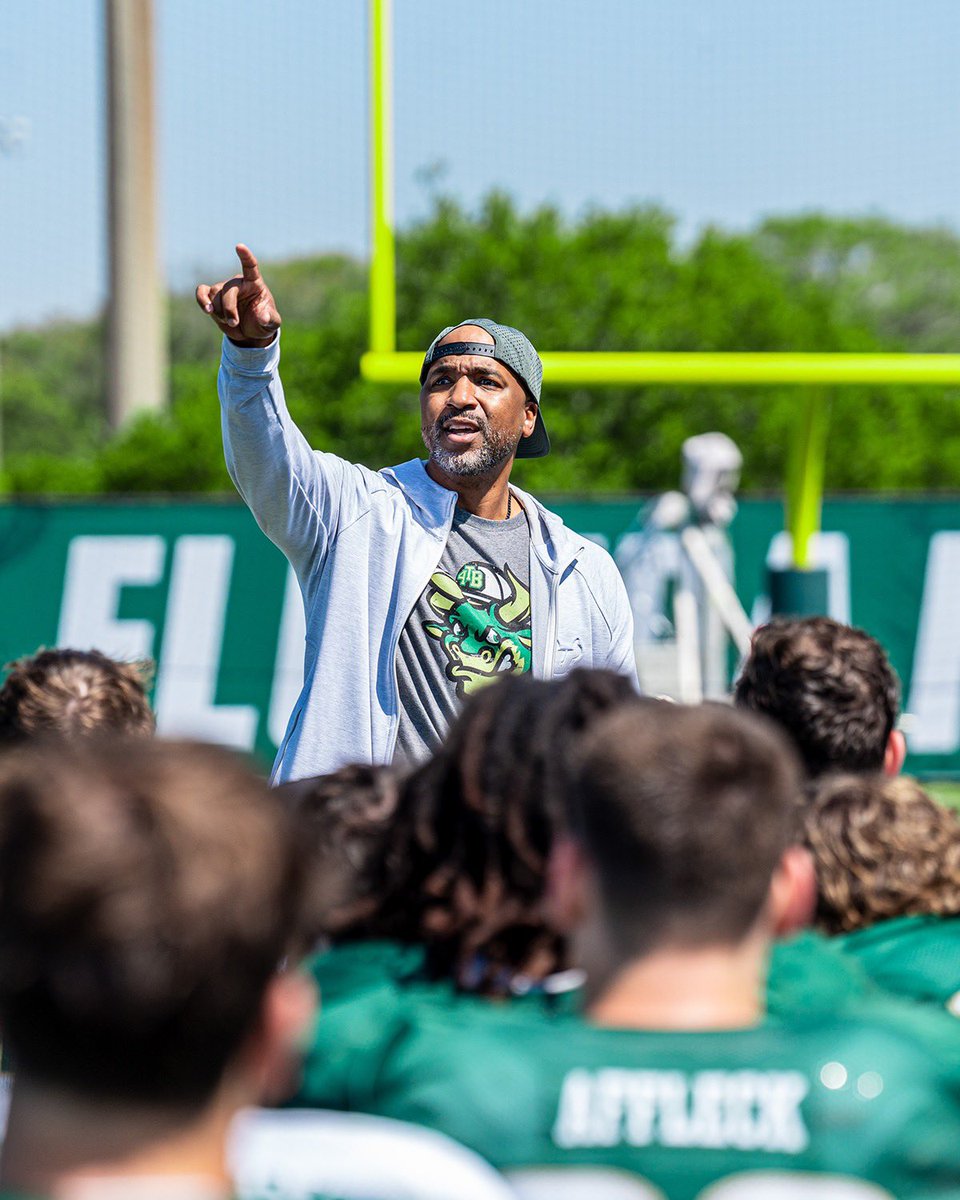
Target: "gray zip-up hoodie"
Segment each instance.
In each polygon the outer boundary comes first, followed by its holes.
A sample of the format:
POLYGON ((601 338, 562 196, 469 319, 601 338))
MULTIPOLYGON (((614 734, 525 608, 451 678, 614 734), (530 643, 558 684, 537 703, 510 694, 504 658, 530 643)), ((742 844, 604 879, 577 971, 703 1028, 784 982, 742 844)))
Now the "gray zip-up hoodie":
MULTIPOLYGON (((306 617, 305 681, 275 761, 275 782, 326 773, 350 762, 389 763, 393 757, 399 722, 396 652, 401 631, 441 558, 454 515, 457 494, 432 481, 420 459, 377 472, 310 447, 288 413, 279 376, 279 338, 266 349, 240 348, 224 338, 219 384, 226 463, 232 479, 264 532, 285 553, 299 580, 306 617)), ((631 609, 623 582, 608 553, 576 535, 533 498, 514 488, 527 513, 531 536, 532 673, 541 678, 559 677, 576 666, 606 667, 636 678, 631 609)))

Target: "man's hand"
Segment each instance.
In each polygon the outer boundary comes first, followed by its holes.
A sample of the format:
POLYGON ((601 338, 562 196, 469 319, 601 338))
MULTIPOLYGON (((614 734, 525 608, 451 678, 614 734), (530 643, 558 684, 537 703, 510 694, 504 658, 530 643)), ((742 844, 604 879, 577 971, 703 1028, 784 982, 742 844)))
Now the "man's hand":
POLYGON ((237 345, 245 347, 262 347, 271 343, 282 321, 272 295, 261 277, 256 258, 247 246, 241 243, 235 247, 242 269, 242 274, 212 285, 200 284, 196 290, 196 302, 214 321, 220 330, 237 345))

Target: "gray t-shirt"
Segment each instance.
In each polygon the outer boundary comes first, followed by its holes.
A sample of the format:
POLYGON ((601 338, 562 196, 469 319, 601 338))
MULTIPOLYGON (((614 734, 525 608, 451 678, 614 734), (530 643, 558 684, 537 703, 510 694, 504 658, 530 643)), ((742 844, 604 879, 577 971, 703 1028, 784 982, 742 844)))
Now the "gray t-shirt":
POLYGON ((437 572, 432 576, 400 635, 397 654, 400 719, 395 761, 405 763, 420 762, 437 748, 464 698, 503 673, 529 671, 532 657, 529 569, 530 534, 525 512, 521 511, 507 520, 490 520, 473 515, 458 507, 437 572))

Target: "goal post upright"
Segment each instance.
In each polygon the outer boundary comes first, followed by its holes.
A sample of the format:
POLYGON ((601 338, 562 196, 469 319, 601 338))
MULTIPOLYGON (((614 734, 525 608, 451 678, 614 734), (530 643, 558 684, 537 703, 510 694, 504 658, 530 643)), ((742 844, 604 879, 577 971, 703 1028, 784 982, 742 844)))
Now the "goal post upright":
MULTIPOLYGON (((819 530, 823 496, 828 413, 827 387, 906 384, 943 387, 960 385, 960 354, 789 352, 620 352, 542 351, 544 381, 554 385, 616 386, 675 385, 766 387, 787 386, 807 389, 799 394, 797 418, 788 451, 785 497, 786 527, 792 535, 794 568, 808 570, 810 539, 819 530)), ((410 386, 419 376, 423 353, 396 351, 396 255, 394 213, 393 40, 393 0, 368 0, 369 44, 371 245, 369 349, 360 357, 361 376, 372 382, 410 386)))
POLYGON ((794 569, 802 571, 811 569, 811 539, 820 530, 829 411, 829 399, 823 388, 812 388, 801 393, 791 442, 789 446, 785 495, 786 528, 791 538, 791 552, 794 569))
POLYGON ((372 252, 370 266, 370 351, 379 354, 393 354, 396 346, 396 291, 394 203, 393 56, 392 0, 369 0, 370 106, 369 118, 371 143, 370 166, 372 252))

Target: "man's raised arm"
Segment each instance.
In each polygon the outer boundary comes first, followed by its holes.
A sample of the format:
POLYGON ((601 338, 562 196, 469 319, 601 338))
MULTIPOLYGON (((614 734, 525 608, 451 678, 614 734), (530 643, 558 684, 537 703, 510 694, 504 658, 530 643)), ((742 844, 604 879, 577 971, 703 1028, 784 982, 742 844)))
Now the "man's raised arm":
POLYGON ((345 519, 351 519, 366 497, 362 471, 332 454, 317 454, 312 450, 287 411, 278 371, 280 314, 250 249, 242 243, 236 247, 242 273, 215 284, 199 284, 195 300, 225 335, 219 379, 225 459, 231 478, 265 533, 280 547, 304 583, 345 519))

